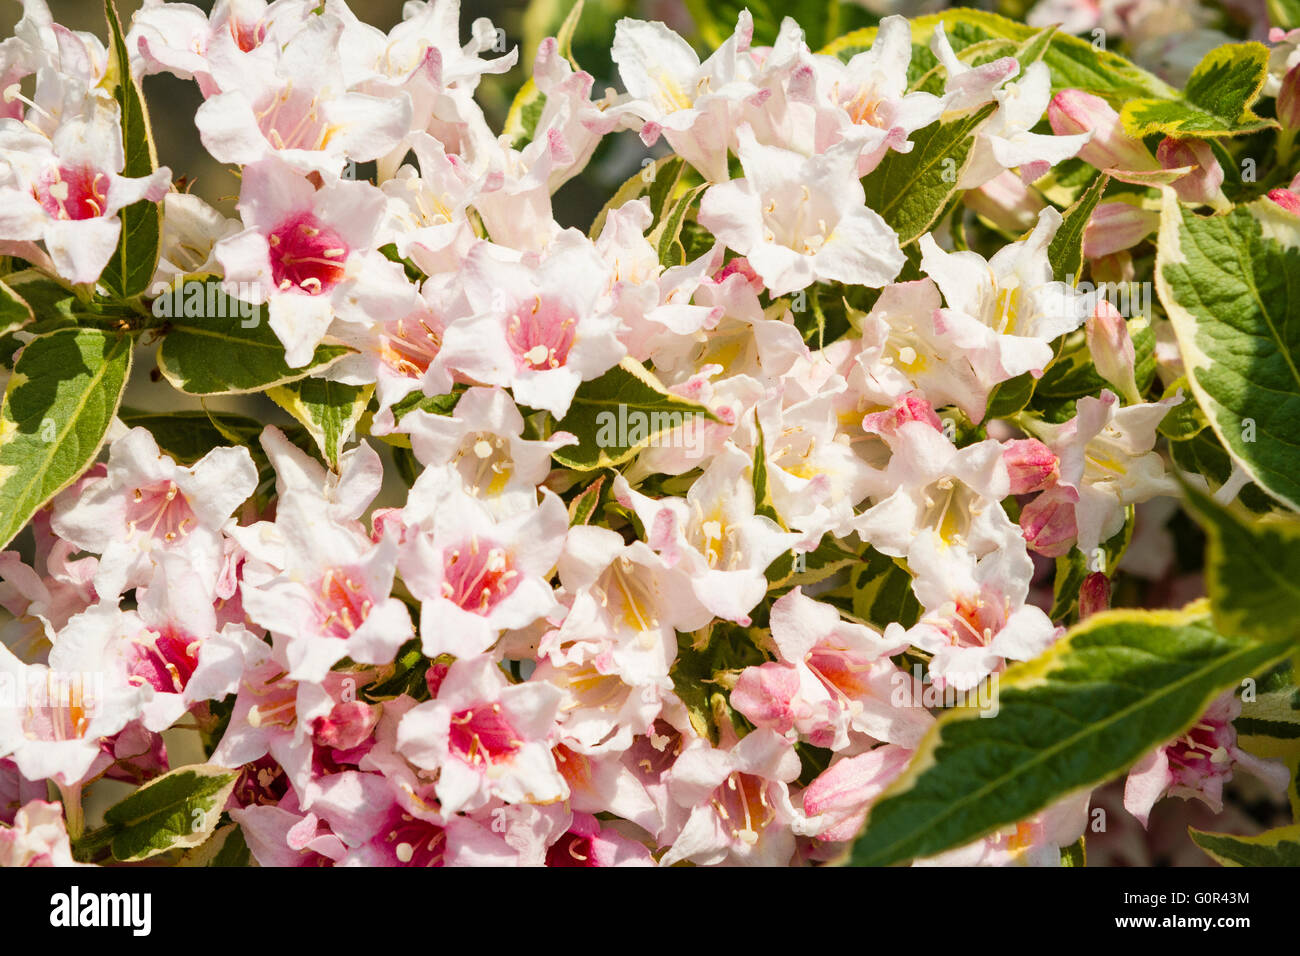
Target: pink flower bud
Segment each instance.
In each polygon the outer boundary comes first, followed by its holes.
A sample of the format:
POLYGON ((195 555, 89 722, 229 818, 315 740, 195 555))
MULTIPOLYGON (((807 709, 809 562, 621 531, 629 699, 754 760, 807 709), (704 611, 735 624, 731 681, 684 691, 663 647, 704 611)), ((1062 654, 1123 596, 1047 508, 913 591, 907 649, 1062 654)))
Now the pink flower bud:
POLYGON ((1048 557, 1057 557, 1068 553, 1077 537, 1077 526, 1073 509, 1078 494, 1072 489, 1057 485, 1043 492, 1022 510, 1020 517, 1022 533, 1030 548, 1048 557))
POLYGON ((1048 105, 1048 119, 1056 135, 1075 135, 1092 131, 1092 139, 1078 151, 1078 157, 1100 169, 1113 169, 1133 171, 1153 171, 1161 168, 1140 140, 1133 138, 1123 131, 1119 115, 1104 99, 1075 89, 1067 89, 1059 92, 1048 105))
POLYGON ((1112 201, 1099 204, 1090 218, 1084 232, 1083 253, 1086 258, 1093 259, 1114 254, 1137 245, 1158 228, 1160 216, 1156 211, 1142 209, 1127 202, 1112 201))
POLYGON ((425 678, 427 687, 431 696, 436 698, 443 681, 449 672, 449 664, 441 662, 437 662, 430 665, 426 671, 425 678))
POLYGON ((1129 403, 1139 403, 1141 398, 1135 379, 1135 348, 1124 318, 1112 304, 1103 299, 1098 301, 1093 314, 1086 320, 1086 340, 1098 374, 1118 389, 1129 403))
POLYGON ((361 701, 338 702, 328 715, 316 718, 313 724, 313 736, 317 744, 339 750, 349 750, 359 746, 368 739, 379 718, 379 708, 361 701))
POLYGON ((795 668, 778 662, 768 662, 763 664, 746 668, 741 674, 730 696, 731 706, 758 727, 766 727, 784 735, 793 729, 795 720, 794 702, 799 690, 799 674, 795 668))
POLYGON ((1208 142, 1201 140, 1182 140, 1166 137, 1157 148, 1157 159, 1163 168, 1172 169, 1192 166, 1193 171, 1174 181, 1173 187, 1182 201, 1193 203, 1214 203, 1220 201, 1222 196, 1221 186, 1224 180, 1224 172, 1208 142))
POLYGON ((1059 477, 1059 457, 1046 445, 1035 438, 1008 441, 1004 446, 1003 459, 1009 473, 1011 494, 1025 494, 1042 490, 1054 484, 1059 477))
POLYGON ((852 839, 861 828, 871 804, 902 771, 913 753, 895 745, 885 745, 864 753, 839 760, 811 782, 802 795, 804 811, 810 817, 820 818, 826 825, 817 836, 823 841, 836 842, 852 839))
POLYGON ((1284 128, 1290 130, 1300 129, 1300 80, 1300 64, 1288 71, 1283 80, 1276 102, 1277 118, 1284 128))
POLYGON ((864 431, 886 435, 893 435, 903 423, 910 421, 923 421, 937 430, 942 430, 942 424, 931 403, 918 392, 911 392, 897 399, 892 407, 886 410, 865 415, 862 424, 864 431))
POLYGON ((966 192, 964 198, 967 207, 1007 231, 1019 234, 1030 231, 1037 222, 1039 213, 1045 206, 1045 202, 1037 192, 1029 189, 1020 177, 1007 170, 977 188, 966 192))
POLYGON ((732 275, 739 274, 745 277, 749 284, 757 292, 763 291, 764 285, 763 281, 757 274, 746 258, 742 256, 731 260, 713 274, 713 282, 721 283, 732 275))
POLYGON ((1111 580, 1102 572, 1093 572, 1086 576, 1080 588, 1078 599, 1079 621, 1083 620, 1095 613, 1109 608, 1111 596, 1111 580))
POLYGON ((1268 198, 1289 212, 1300 215, 1300 194, 1287 189, 1279 188, 1268 191, 1268 198))

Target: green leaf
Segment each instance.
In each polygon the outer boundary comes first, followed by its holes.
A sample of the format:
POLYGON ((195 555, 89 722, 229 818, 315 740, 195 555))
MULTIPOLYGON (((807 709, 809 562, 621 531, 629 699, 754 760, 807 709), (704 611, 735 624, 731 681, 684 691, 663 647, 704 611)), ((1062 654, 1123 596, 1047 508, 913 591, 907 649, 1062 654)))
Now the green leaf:
POLYGON ((250 865, 250 852, 240 826, 236 824, 227 824, 216 829, 208 840, 199 846, 185 852, 175 865, 182 867, 246 867, 250 865))
POLYGON ((948 122, 936 122, 912 134, 913 149, 907 153, 889 151, 874 170, 862 180, 867 206, 877 212, 898 234, 901 246, 913 242, 932 227, 957 191, 957 184, 968 161, 979 127, 995 110, 995 104, 987 104, 976 111, 948 122))
POLYGON ((822 582, 838 572, 860 565, 861 559, 857 552, 840 540, 827 533, 813 551, 796 555, 786 554, 774 561, 767 571, 770 591, 782 592, 797 587, 804 587, 822 582))
POLYGON ((1086 867, 1086 840, 1082 835, 1076 842, 1067 847, 1061 849, 1061 867, 1086 867))
POLYGON ((214 448, 237 443, 254 445, 263 427, 260 422, 248 417, 226 413, 212 413, 202 410, 186 410, 174 412, 152 412, 122 407, 117 416, 127 427, 143 427, 149 430, 161 450, 182 464, 189 465, 197 461, 214 448))
POLYGON ((565 417, 557 424, 556 429, 574 434, 580 442, 556 450, 552 457, 563 466, 581 471, 615 466, 630 460, 637 452, 653 443, 684 439, 702 438, 700 432, 706 419, 716 421, 716 416, 703 406, 669 393, 654 375, 633 359, 627 358, 598 378, 581 384, 565 417), (683 428, 680 437, 670 434, 678 427, 683 428))
MULTIPOLYGON (((1169 451, 1174 464, 1183 471, 1201 475, 1216 492, 1231 479, 1235 465, 1233 461, 1211 428, 1206 427, 1188 439, 1169 442, 1169 451)), ((1253 482, 1248 482, 1238 493, 1237 500, 1252 512, 1266 514, 1275 511, 1280 507, 1275 499, 1264 492, 1253 482)), ((1196 404, 1190 398, 1187 404, 1196 404)))
POLYGON ((215 307, 202 317, 171 317, 157 357, 159 370, 177 389, 193 394, 231 394, 261 391, 297 380, 328 366, 353 350, 343 345, 325 344, 318 346, 311 361, 301 368, 292 368, 285 364, 283 347, 265 319, 264 309, 259 309, 247 319, 248 305, 225 295, 218 283, 211 282, 207 296, 215 307))
POLYGON ((1300 594, 1300 520, 1279 517, 1269 521, 1244 519, 1191 486, 1184 487, 1188 502, 1209 537, 1204 570, 1216 627, 1226 633, 1245 634, 1260 640, 1289 640, 1300 643, 1300 622, 1294 613, 1300 594))
POLYGON ((92 329, 66 329, 39 336, 25 346, 7 386, 0 414, 0 548, 7 544, 53 496, 73 482, 93 462, 119 404, 131 365, 131 340, 125 336, 116 336, 92 329))
POLYGON ((688 190, 674 200, 666 210, 660 222, 646 238, 656 249, 660 263, 666 268, 682 265, 686 260, 685 250, 680 239, 683 224, 690 210, 709 184, 702 184, 688 190))
POLYGON ((1300 26, 1300 0, 1266 0, 1269 19, 1270 23, 1285 30, 1289 30, 1300 26))
MULTIPOLYGON (((1060 353, 1036 384, 1029 406, 1030 411, 1049 422, 1059 424, 1075 416, 1077 399, 1088 395, 1097 395, 1101 389, 1115 389, 1112 385, 1100 377, 1086 345, 1086 334, 1081 330, 1060 341, 1060 353)), ((1145 391, 1155 376, 1155 332, 1145 316, 1136 316, 1127 321, 1135 352, 1135 376, 1139 391, 1145 391)), ((1120 312, 1130 312, 1131 308, 1125 307, 1120 312)))
POLYGON ((1039 658, 1010 667, 996 684, 997 716, 980 720, 985 709, 969 705, 946 710, 927 734, 906 770, 875 803, 850 855, 853 865, 889 865, 961 846, 1034 815, 1060 799, 1095 786, 1119 774, 1153 748, 1186 731, 1223 689, 1287 656, 1289 645, 1218 634, 1210 625, 1204 601, 1180 611, 1110 611, 1098 613, 1070 631, 1039 658))
POLYGON ((532 140, 545 107, 546 97, 530 77, 519 90, 511 102, 503 128, 503 135, 510 137, 510 145, 516 149, 521 149, 532 140))
POLYGON ((1234 722, 1240 748, 1262 759, 1277 759, 1288 768, 1290 778, 1287 793, 1294 819, 1300 819, 1300 747, 1300 691, 1294 683, 1294 672, 1290 666, 1283 665, 1258 682, 1257 686, 1245 688, 1241 696, 1242 713, 1234 722))
POLYGON ((893 621, 907 627, 913 626, 919 618, 921 611, 920 605, 912 589, 912 575, 903 563, 868 547, 862 557, 862 565, 851 572, 852 608, 854 616, 879 628, 883 628, 893 621))
POLYGON ((365 411, 374 392, 374 385, 353 386, 318 378, 309 377, 268 390, 268 396, 297 419, 314 439, 325 461, 336 473, 339 469, 339 461, 344 447, 354 432, 365 411))
POLYGON ((1206 832, 1189 827, 1189 833, 1196 844, 1222 866, 1229 867, 1251 866, 1290 867, 1300 866, 1300 823, 1270 830, 1255 836, 1242 836, 1206 832))
POLYGON ((574 70, 581 69, 573 54, 572 48, 574 35, 581 17, 584 5, 584 0, 576 0, 560 27, 556 35, 558 52, 569 61, 574 70))
POLYGON ((1165 190, 1156 267, 1157 291, 1173 326, 1193 394, 1227 452, 1266 491, 1296 510, 1300 510, 1300 221, 1267 198, 1206 219, 1181 206, 1172 189, 1165 190))
POLYGON ((587 524, 594 513, 601 497, 601 491, 607 476, 602 473, 577 495, 572 500, 569 504, 568 510, 570 527, 587 524))
MULTIPOLYGON (((128 54, 120 21, 112 0, 105 0, 105 10, 110 33, 109 66, 106 76, 111 78, 113 94, 120 108, 122 134, 125 160, 122 175, 133 178, 149 176, 157 169, 157 159, 147 111, 140 86, 131 74, 128 54)), ((145 291, 157 265, 161 231, 161 206, 145 199, 121 209, 122 229, 117 249, 100 276, 100 281, 112 294, 120 298, 130 298, 145 291)))
POLYGON ((1258 117, 1249 108, 1257 99, 1268 72, 1268 50, 1263 44, 1252 42, 1219 46, 1207 53, 1193 71, 1182 97, 1174 99, 1158 98, 1139 98, 1128 102, 1120 112, 1125 130, 1132 135, 1142 137, 1158 133, 1183 138, 1192 137, 1208 138, 1241 135, 1276 126, 1276 122, 1258 117))
POLYGON ((1069 282, 1071 276, 1077 286, 1082 266, 1082 245, 1085 229, 1110 179, 1105 173, 1099 173, 1083 193, 1062 215, 1062 222, 1048 248, 1048 257, 1055 278, 1059 281, 1069 282))
POLYGON ((32 308, 10 285, 4 282, 0 282, 0 335, 7 334, 30 323, 34 317, 32 308))
POLYGON ((684 161, 675 155, 668 155, 644 164, 641 170, 627 179, 605 205, 595 219, 589 231, 590 239, 598 237, 610 212, 633 200, 646 196, 650 202, 653 223, 661 218, 664 205, 682 176, 685 166, 684 161))
POLYGON ((1163 400, 1181 395, 1183 400, 1169 409, 1157 428, 1159 433, 1176 442, 1186 441, 1193 438, 1208 426, 1208 421, 1196 402, 1186 376, 1180 376, 1167 387, 1162 395, 1163 400))
POLYGON ((171 849, 195 847, 203 843, 216 828, 223 807, 239 776, 239 772, 205 764, 180 768, 157 778, 135 791, 105 812, 105 823, 112 831, 112 854, 116 860, 125 862, 142 860, 171 849))
POLYGON ((1053 586, 1053 600, 1049 615, 1052 621, 1059 623, 1067 620, 1076 612, 1080 588, 1088 574, 1098 571, 1113 577, 1118 566, 1131 541, 1135 524, 1135 508, 1131 505, 1126 508, 1125 525, 1102 546, 1103 555, 1086 555, 1074 547, 1066 554, 1056 558, 1053 586))
POLYGON ((1031 373, 1026 373, 1001 383, 991 392, 983 421, 987 422, 995 419, 1009 418, 1025 408, 1031 401, 1037 382, 1031 373))

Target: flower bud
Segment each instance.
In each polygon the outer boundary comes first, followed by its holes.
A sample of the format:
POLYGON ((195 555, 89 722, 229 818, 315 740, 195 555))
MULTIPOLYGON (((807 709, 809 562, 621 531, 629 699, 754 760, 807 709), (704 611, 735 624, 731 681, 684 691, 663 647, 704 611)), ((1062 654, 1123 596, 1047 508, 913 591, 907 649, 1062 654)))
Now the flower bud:
POLYGON ((1039 212, 1045 207, 1045 202, 1037 192, 1028 188, 1020 177, 1007 170, 975 189, 968 191, 964 198, 967 207, 1003 229, 1018 234, 1030 231, 1037 224, 1039 212))
POLYGON ((1300 215, 1300 194, 1284 188, 1279 188, 1268 191, 1268 198, 1289 212, 1300 215))
POLYGON ((1300 129, 1300 64, 1287 71, 1276 99, 1277 119, 1284 129, 1291 130, 1300 129))
POLYGON ((1030 438, 1009 441, 1003 447, 1003 460, 1009 473, 1011 494, 1026 494, 1042 490, 1054 484, 1059 477, 1059 457, 1046 445, 1037 439, 1030 438))
POLYGON ((1135 348, 1124 318, 1110 302, 1103 299, 1098 301, 1093 314, 1086 321, 1086 340, 1098 374, 1117 389, 1129 403, 1139 403, 1141 398, 1135 379, 1135 348))
POLYGON ((1090 218, 1084 232, 1083 243, 1083 255, 1090 260, 1110 255, 1137 245, 1158 228, 1160 216, 1156 211, 1142 209, 1124 201, 1112 201, 1099 204, 1090 218))
POLYGON ((1030 548, 1048 557, 1059 557, 1069 552, 1077 537, 1077 527, 1074 510, 1077 493, 1072 489, 1057 485, 1043 492, 1022 510, 1020 517, 1022 533, 1030 548))
POLYGON ((894 435, 902 424, 911 421, 923 421, 937 430, 942 430, 942 423, 930 402, 920 392, 910 392, 897 399, 892 407, 879 412, 869 413, 864 416, 862 426, 865 432, 887 435, 894 435))
POLYGON ((1098 168, 1137 171, 1153 171, 1161 168, 1140 140, 1133 138, 1123 131, 1119 115, 1104 99, 1075 89, 1068 89, 1058 92, 1048 105, 1048 119, 1056 135, 1075 135, 1091 131, 1093 138, 1078 151, 1078 157, 1098 168))
POLYGON ((1224 171, 1208 142, 1201 140, 1181 140, 1166 136, 1157 149, 1157 159, 1163 168, 1172 169, 1194 166, 1193 171, 1174 181, 1172 185, 1181 200, 1191 203, 1220 203, 1223 199, 1221 187, 1224 180, 1224 171))
POLYGON ((1095 613, 1109 608, 1111 596, 1111 580, 1102 572, 1092 572, 1086 576, 1079 590, 1078 602, 1079 620, 1083 620, 1095 613))

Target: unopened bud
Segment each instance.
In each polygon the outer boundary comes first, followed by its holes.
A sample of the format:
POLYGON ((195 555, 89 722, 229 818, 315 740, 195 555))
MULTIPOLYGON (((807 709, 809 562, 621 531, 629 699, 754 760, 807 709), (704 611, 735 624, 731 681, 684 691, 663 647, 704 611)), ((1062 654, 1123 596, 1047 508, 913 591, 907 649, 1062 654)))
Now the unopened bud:
POLYGON ((1191 203, 1217 204, 1223 201, 1221 189, 1225 174, 1209 143, 1203 140, 1181 140, 1166 136, 1157 149, 1157 158, 1162 167, 1169 169, 1193 167, 1191 172, 1174 181, 1172 185, 1181 200, 1191 203))
POLYGON ((1083 243, 1083 255, 1090 260, 1110 255, 1133 247, 1155 232, 1159 225, 1160 214, 1152 210, 1147 210, 1123 201, 1112 201, 1099 204, 1090 218, 1084 232, 1083 243))
POLYGON ((1277 119, 1284 128, 1290 130, 1300 129, 1300 64, 1289 70, 1282 81, 1281 87, 1278 93, 1276 103, 1277 119))
POLYGON ((1068 553, 1077 537, 1077 526, 1074 510, 1078 495, 1074 490, 1057 484, 1043 492, 1023 509, 1020 516, 1020 524, 1023 536, 1031 549, 1048 557, 1058 557, 1068 553))
POLYGON ((1086 576, 1079 590, 1078 603, 1079 621, 1083 620, 1095 613, 1109 608, 1111 597, 1111 580, 1102 572, 1092 572, 1086 576))
POLYGON ((1097 302, 1093 315, 1086 320, 1086 340, 1098 374, 1109 383, 1117 388, 1129 403, 1140 403, 1141 397, 1135 380, 1135 348, 1124 318, 1110 302, 1102 299, 1097 302))
POLYGON ((1284 188, 1277 188, 1268 192, 1268 198, 1289 212, 1300 215, 1300 194, 1284 188))
POLYGON ((1030 438, 1009 441, 1003 445, 1003 460, 1009 473, 1011 494, 1026 494, 1042 490, 1054 484, 1059 477, 1059 457, 1046 445, 1037 439, 1030 438))
POLYGON ((1078 151, 1078 157, 1098 168, 1131 171, 1154 171, 1161 168, 1142 142, 1124 132, 1119 115, 1104 99, 1076 89, 1068 89, 1058 92, 1048 105, 1048 119, 1056 135, 1075 135, 1091 131, 1093 138, 1078 151))

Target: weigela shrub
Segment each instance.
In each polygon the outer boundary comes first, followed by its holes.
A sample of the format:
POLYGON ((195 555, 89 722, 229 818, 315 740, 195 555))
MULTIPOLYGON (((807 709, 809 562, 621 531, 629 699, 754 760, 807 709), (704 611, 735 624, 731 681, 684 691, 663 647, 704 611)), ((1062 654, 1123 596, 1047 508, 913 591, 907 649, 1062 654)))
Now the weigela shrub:
MULTIPOLYGON (((605 40, 617 85, 600 94, 572 50, 582 3, 540 44, 501 129, 474 98, 521 56, 486 19, 463 31, 457 0, 411 1, 387 32, 359 20, 341 0, 221 0, 211 10, 151 0, 124 26, 109 5, 108 41, 55 24, 43 0, 24 0, 22 21, 0 48, 0 353, 7 381, 0 430, 0 598, 0 864, 161 860, 276 865, 536 865, 1081 863, 1085 841, 1106 845, 1106 805, 1093 790, 1128 771, 1122 805, 1143 826, 1162 797, 1196 798, 1217 813, 1240 770, 1282 794, 1297 769, 1290 607, 1298 568, 1300 187, 1294 182, 1298 32, 1261 23, 1247 43, 1226 35, 1157 75, 1096 42, 1100 32, 1138 55, 1150 26, 1047 2, 1023 24, 975 10, 883 19, 834 37, 823 23, 702 21, 708 56, 662 23, 624 17, 605 40), (141 79, 162 72, 195 83, 204 100, 193 117, 204 150, 238 174, 238 202, 224 213, 187 190, 155 155, 141 79), (594 165, 625 175, 589 229, 572 227, 556 192, 594 165), (122 396, 149 375, 185 395, 136 409, 122 396), (105 811, 93 798, 107 778, 136 788, 105 811)), ((1295 849, 1294 828, 1263 839, 1198 835, 1220 860, 1295 849)))

